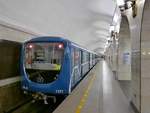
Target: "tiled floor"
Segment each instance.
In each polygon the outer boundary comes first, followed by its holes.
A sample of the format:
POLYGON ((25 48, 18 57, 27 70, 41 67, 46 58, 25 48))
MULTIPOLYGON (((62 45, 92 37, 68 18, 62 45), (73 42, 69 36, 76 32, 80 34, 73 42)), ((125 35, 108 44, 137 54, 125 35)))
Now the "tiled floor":
POLYGON ((103 72, 102 71, 103 79, 103 113, 134 113, 131 107, 130 106, 129 102, 127 98, 124 94, 120 86, 119 85, 118 81, 115 80, 113 76, 113 74, 109 68, 106 62, 102 62, 103 72))
POLYGON ((131 98, 131 81, 129 80, 121 80, 123 81, 118 81, 120 86, 123 91, 125 95, 128 99, 130 102, 131 98))
POLYGON ((114 79, 113 74, 105 61, 100 61, 102 62, 98 63, 95 67, 88 75, 75 89, 72 93, 72 94, 67 97, 64 101, 54 112, 55 113, 134 113, 131 108, 129 104, 129 102, 127 98, 124 94, 118 82, 114 79), (86 98, 84 98, 86 90, 91 82, 90 82, 92 79, 94 75, 95 77, 95 78, 91 85, 91 87, 88 93, 86 98), (84 102, 81 101, 84 99, 84 102), (80 110, 77 109, 80 108, 80 110))

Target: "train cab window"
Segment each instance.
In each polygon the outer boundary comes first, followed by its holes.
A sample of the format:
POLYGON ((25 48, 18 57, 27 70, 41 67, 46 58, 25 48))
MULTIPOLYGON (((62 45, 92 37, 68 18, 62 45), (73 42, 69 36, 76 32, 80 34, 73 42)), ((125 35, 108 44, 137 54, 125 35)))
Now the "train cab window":
POLYGON ((24 61, 26 72, 28 76, 31 81, 43 84, 46 84, 51 82, 57 79, 60 72, 64 55, 64 47, 63 43, 45 43, 41 42, 43 43, 27 43, 25 46, 25 63, 24 61))
POLYGON ((25 66, 27 69, 31 69, 46 70, 60 70, 62 63, 63 56, 64 52, 64 45, 61 43, 28 43, 27 45, 26 43, 25 52, 25 66))

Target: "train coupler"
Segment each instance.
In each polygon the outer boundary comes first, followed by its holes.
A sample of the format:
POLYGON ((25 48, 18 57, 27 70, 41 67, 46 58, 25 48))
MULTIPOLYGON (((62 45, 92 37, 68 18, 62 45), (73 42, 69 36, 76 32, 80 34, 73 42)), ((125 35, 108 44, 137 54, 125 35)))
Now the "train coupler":
POLYGON ((37 94, 32 94, 33 99, 36 100, 43 100, 44 102, 44 104, 49 104, 48 101, 48 99, 52 99, 54 104, 55 102, 56 104, 56 98, 57 97, 53 96, 46 95, 42 93, 35 93, 37 94))

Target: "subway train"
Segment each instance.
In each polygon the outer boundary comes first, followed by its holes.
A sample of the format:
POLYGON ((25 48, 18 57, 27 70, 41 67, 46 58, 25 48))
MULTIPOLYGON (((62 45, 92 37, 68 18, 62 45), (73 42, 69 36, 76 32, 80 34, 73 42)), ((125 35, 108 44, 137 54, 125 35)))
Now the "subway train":
POLYGON ((30 94, 34 97, 40 97, 45 100, 49 97, 49 95, 53 96, 58 95, 68 95, 74 88, 84 77, 94 65, 98 62, 98 58, 99 56, 95 53, 83 48, 76 44, 66 39, 64 39, 60 37, 37 37, 25 42, 22 47, 20 66, 22 78, 21 82, 22 86, 22 88, 26 93, 30 94))

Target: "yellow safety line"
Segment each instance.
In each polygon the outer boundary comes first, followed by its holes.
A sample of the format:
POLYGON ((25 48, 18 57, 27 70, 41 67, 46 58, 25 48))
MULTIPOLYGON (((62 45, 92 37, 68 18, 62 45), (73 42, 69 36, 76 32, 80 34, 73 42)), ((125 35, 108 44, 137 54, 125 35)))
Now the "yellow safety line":
POLYGON ((92 86, 93 82, 95 78, 95 75, 93 75, 92 79, 91 79, 87 88, 84 93, 84 95, 83 95, 79 104, 76 109, 75 113, 81 113, 81 111, 85 104, 87 100, 87 98, 89 94, 89 92, 92 86))

